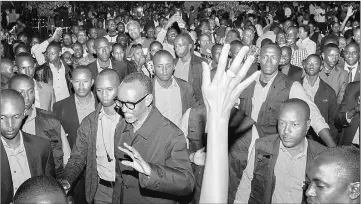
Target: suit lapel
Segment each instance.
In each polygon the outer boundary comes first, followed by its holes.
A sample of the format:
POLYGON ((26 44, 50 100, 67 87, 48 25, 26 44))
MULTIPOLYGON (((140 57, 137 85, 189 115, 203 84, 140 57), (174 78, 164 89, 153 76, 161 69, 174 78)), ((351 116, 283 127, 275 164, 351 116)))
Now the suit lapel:
POLYGON ((293 76, 293 75, 295 72, 296 71, 294 67, 291 65, 288 73, 288 76, 293 76))
POLYGON ((30 137, 32 137, 31 136, 24 132, 22 132, 23 136, 23 140, 26 153, 28 161, 28 163, 31 175, 32 176, 40 175, 37 168, 39 161, 40 163, 39 158, 42 158, 37 155, 39 151, 36 148, 36 144, 32 144, 30 137))
POLYGON ((78 127, 80 124, 77 111, 75 101, 75 96, 76 98, 75 93, 70 99, 69 110, 70 114, 74 116, 72 117, 70 117, 74 124, 77 124, 78 127))
MULTIPOLYGON (((1 144, 1 184, 4 184, 9 185, 5 187, 12 192, 13 195, 13 185, 11 172, 9 163, 7 155, 5 149, 3 145, 2 140, 0 140, 1 144)), ((5 196, 7 195, 3 195, 1 196, 5 196)))
POLYGON ((186 110, 187 110, 186 106, 186 102, 190 100, 188 98, 186 99, 187 96, 185 92, 186 92, 185 87, 179 82, 177 78, 174 77, 174 79, 178 85, 180 89, 180 93, 182 108, 182 113, 183 115, 186 110))
POLYGON ((156 102, 155 91, 155 82, 156 78, 154 77, 152 81, 153 89, 152 93, 153 95, 153 101, 154 107, 156 103, 155 100, 156 102))
POLYGON ((195 64, 195 60, 193 59, 195 59, 193 55, 192 54, 191 59, 189 66, 188 81, 188 83, 193 84, 193 76, 196 76, 196 73, 193 73, 197 70, 193 68, 194 64, 195 64))
POLYGON ((358 81, 360 81, 360 61, 359 63, 356 71, 356 75, 353 81, 353 82, 358 81))

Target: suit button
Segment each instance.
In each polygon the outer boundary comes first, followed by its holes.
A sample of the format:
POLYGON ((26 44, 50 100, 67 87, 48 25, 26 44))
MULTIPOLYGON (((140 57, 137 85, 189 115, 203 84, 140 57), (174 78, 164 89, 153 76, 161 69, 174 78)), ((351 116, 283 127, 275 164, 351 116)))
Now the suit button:
POLYGON ((158 188, 160 185, 158 182, 156 186, 158 188))

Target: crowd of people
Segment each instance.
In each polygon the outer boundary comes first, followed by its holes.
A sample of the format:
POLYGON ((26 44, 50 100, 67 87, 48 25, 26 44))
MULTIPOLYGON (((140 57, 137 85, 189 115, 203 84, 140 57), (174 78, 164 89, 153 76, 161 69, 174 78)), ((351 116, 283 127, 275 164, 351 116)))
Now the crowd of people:
POLYGON ((58 27, 44 40, 26 24, 23 17, 11 17, 16 38, 10 42, 3 29, 1 39, 1 203, 73 203, 77 204, 136 203, 322 203, 360 203, 360 197, 360 30, 360 2, 290 2, 248 3, 249 9, 241 12, 215 8, 213 3, 204 2, 198 7, 185 8, 185 2, 141 2, 128 7, 108 8, 101 12, 94 6, 78 9, 69 29, 58 27))

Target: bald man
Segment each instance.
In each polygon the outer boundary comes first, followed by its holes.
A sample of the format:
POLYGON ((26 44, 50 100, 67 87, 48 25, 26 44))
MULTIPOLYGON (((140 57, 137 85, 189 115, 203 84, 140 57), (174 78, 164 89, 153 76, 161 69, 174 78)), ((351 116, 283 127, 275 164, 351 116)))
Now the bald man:
POLYGON ((27 76, 22 74, 18 74, 11 78, 9 82, 9 88, 17 91, 23 95, 25 103, 25 109, 27 117, 23 122, 22 128, 21 130, 26 133, 33 135, 49 140, 51 144, 54 159, 56 176, 59 176, 70 155, 70 148, 64 131, 59 121, 55 117, 52 112, 40 109, 35 107, 34 103, 35 99, 34 88, 34 83, 32 79, 27 76))
POLYGON ((4 186, 1 190, 1 203, 10 203, 13 201, 13 197, 21 184, 26 180, 34 176, 46 175, 53 177, 55 176, 54 167, 54 162, 50 145, 50 142, 44 139, 25 133, 20 130, 23 121, 26 116, 24 98, 20 93, 11 89, 1 90, 1 162, 1 185, 4 186), (13 154, 15 150, 19 150, 17 154, 13 154))
MULTIPOLYGON (((77 131, 83 119, 87 116, 94 111, 97 106, 98 102, 95 97, 91 90, 94 83, 91 72, 88 68, 83 66, 79 66, 79 67, 73 70, 72 75, 73 77, 71 81, 74 89, 74 94, 65 99, 54 104, 54 113, 59 120, 61 124, 64 128, 65 133, 69 135, 67 138, 72 149, 75 144, 77 136, 77 131)), ((73 197, 75 203, 86 203, 85 194, 85 182, 84 175, 81 175, 74 185, 73 191, 71 193, 73 197)))
MULTIPOLYGON (((55 102, 55 95, 53 87, 49 84, 44 81, 42 83, 41 79, 36 81, 34 78, 35 76, 35 65, 34 61, 32 57, 29 53, 22 53, 15 57, 15 65, 17 69, 17 72, 21 74, 25 74, 30 77, 34 81, 35 87, 35 107, 38 108, 49 111, 53 111, 53 105, 55 102)), ((43 75, 45 70, 41 70, 40 72, 36 74, 38 78, 43 75)))
POLYGON ((286 75, 289 76, 296 81, 300 81, 303 73, 303 69, 292 64, 291 65, 292 50, 291 48, 287 46, 283 46, 281 49, 282 52, 280 62, 280 67, 279 67, 281 72, 286 75))
POLYGON ((176 37, 174 41, 175 49, 176 54, 178 58, 175 61, 175 67, 174 76, 184 80, 191 84, 195 93, 197 100, 202 104, 204 104, 201 88, 202 82, 202 67, 201 63, 203 59, 192 54, 191 50, 193 46, 193 42, 189 34, 185 33, 181 33, 176 37))
POLYGON ((117 95, 117 92, 120 81, 119 77, 116 71, 111 69, 104 69, 97 77, 95 83, 95 89, 100 102, 94 111, 83 119, 78 129, 77 134, 76 141, 73 146, 70 158, 64 170, 64 179, 62 182, 64 188, 68 189, 72 186, 76 185, 76 181, 85 167, 85 198, 88 203, 112 203, 112 198, 115 176, 114 142, 118 140, 121 133, 117 131, 116 127, 121 117, 115 110, 115 105, 114 100, 117 95))
POLYGON ((99 38, 95 39, 94 46, 95 52, 97 56, 97 59, 93 62, 86 66, 91 70, 93 79, 95 80, 100 72, 105 69, 113 69, 117 74, 121 81, 128 73, 127 63, 116 61, 111 59, 111 47, 109 41, 104 37, 97 37, 99 38))
POLYGON ((314 141, 306 139, 307 132, 310 127, 310 109, 307 103, 303 99, 287 99, 281 106, 278 118, 278 134, 262 138, 256 140, 255 147, 252 149, 250 159, 244 172, 239 186, 237 191, 235 203, 302 203, 303 199, 303 187, 305 178, 306 168, 311 162, 314 157, 327 148, 314 141), (254 173, 257 177, 253 177, 254 173))
POLYGON ((308 187, 305 195, 307 196, 307 203, 311 204, 316 203, 325 204, 334 203, 353 204, 360 203, 360 150, 355 147, 349 146, 338 146, 340 147, 329 148, 316 157, 308 167, 307 172, 307 185, 308 187), (328 191, 324 191, 323 188, 327 186, 328 191))
POLYGON ((10 79, 14 74, 14 62, 11 60, 7 58, 2 58, 0 63, 1 81, 1 90, 8 88, 8 82, 10 79))

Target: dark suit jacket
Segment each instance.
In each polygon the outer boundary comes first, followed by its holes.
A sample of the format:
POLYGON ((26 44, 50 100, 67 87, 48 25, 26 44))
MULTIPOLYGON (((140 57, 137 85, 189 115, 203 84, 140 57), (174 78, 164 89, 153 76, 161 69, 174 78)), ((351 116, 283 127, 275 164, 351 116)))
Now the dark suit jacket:
MULTIPOLYGON (((335 126, 335 117, 337 116, 338 110, 337 99, 335 91, 327 84, 321 79, 320 80, 319 87, 315 95, 314 101, 320 112, 323 117, 330 127, 330 132, 334 139, 337 137, 338 132, 335 126)), ((313 132, 314 138, 319 138, 315 132, 313 132)), ((304 79, 303 77, 301 80, 301 84, 303 85, 304 79)))
MULTIPOLYGON (((359 61, 356 73, 356 76, 355 76, 353 81, 352 82, 360 81, 360 64, 361 64, 359 61)), ((344 70, 345 62, 344 60, 343 62, 336 65, 338 69, 340 69, 344 70)), ((350 83, 349 81, 348 83, 350 83)))
MULTIPOLYGON (((128 73, 127 65, 126 63, 117 61, 111 59, 112 66, 113 70, 117 72, 120 79, 121 82, 128 73)), ((97 60, 96 60, 93 62, 86 66, 91 70, 93 79, 95 80, 97 78, 98 72, 97 64, 97 60)))
MULTIPOLYGON (((50 143, 44 139, 22 132, 23 136, 23 140, 28 161, 30 172, 32 177, 37 176, 41 176, 43 175, 48 176, 55 177, 54 166, 54 162, 50 145, 50 143)), ((11 172, 9 163, 7 155, 3 144, 1 140, 1 145, 1 204, 7 204, 12 202, 14 192, 13 191, 13 185, 11 172)))
MULTIPOLYGON (((199 103, 195 97, 192 86, 187 82, 181 79, 174 77, 174 78, 179 86, 180 88, 181 99, 182 107, 182 114, 183 114, 190 108, 194 108, 199 106, 199 103)), ((153 95, 154 99, 153 100, 153 104, 155 104, 155 99, 156 101, 155 94, 155 80, 158 80, 155 78, 152 79, 153 87, 153 95)))
POLYGON ((360 113, 356 113, 349 123, 347 122, 346 117, 346 112, 350 110, 355 107, 358 101, 358 99, 360 95, 360 83, 358 80, 357 82, 353 82, 347 85, 344 97, 340 106, 339 111, 338 117, 336 117, 336 127, 339 128, 344 128, 344 130, 340 139, 339 144, 340 145, 351 145, 353 139, 355 135, 360 123, 360 113))
MULTIPOLYGON (((192 54, 191 59, 188 78, 188 83, 192 85, 196 98, 200 103, 201 105, 205 105, 204 104, 201 87, 202 85, 202 73, 203 71, 201 63, 203 60, 203 59, 199 57, 192 54)), ((176 65, 179 59, 178 57, 175 62, 176 65)))
MULTIPOLYGON (((77 135, 77 130, 80 125, 80 123, 78 119, 78 116, 75 101, 75 95, 74 95, 69 96, 69 97, 55 103, 54 106, 54 111, 53 111, 57 118, 60 122, 64 130, 68 135, 67 139, 71 148, 72 148, 75 143, 77 135)), ((95 102, 94 106, 96 107, 98 103, 96 99, 95 98, 95 102)))
POLYGON ((291 64, 288 74, 288 76, 290 76, 293 80, 298 81, 300 82, 301 80, 302 75, 303 71, 303 69, 299 67, 295 66, 291 64))

